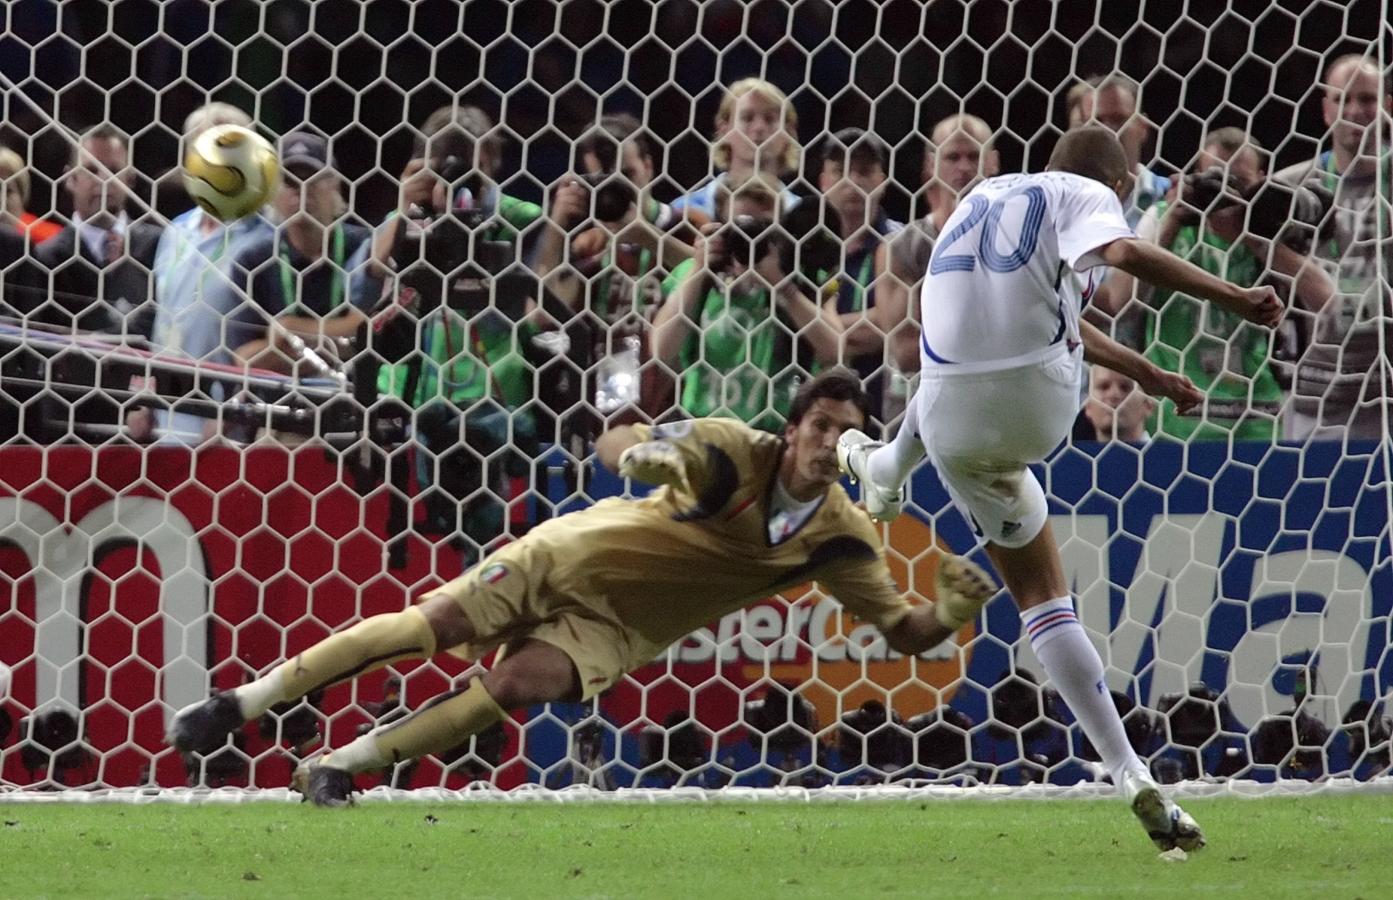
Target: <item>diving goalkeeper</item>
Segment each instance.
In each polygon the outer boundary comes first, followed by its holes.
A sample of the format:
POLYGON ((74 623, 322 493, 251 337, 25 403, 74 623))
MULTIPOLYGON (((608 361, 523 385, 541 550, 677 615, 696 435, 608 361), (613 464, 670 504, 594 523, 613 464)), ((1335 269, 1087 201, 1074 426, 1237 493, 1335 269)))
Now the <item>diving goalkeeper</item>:
POLYGON ((643 500, 605 499, 592 507, 546 522, 402 612, 374 616, 329 637, 274 669, 262 678, 184 709, 172 720, 168 741, 181 751, 209 752, 221 746, 229 734, 272 707, 396 661, 430 657, 443 650, 473 660, 506 645, 504 658, 462 690, 442 695, 404 717, 298 767, 291 786, 319 806, 350 803, 356 774, 451 748, 507 716, 507 711, 551 701, 589 699, 662 653, 670 644, 710 621, 786 589, 815 579, 853 614, 876 625, 896 652, 915 655, 942 643, 973 618, 997 589, 987 573, 966 559, 946 556, 936 574, 936 603, 912 605, 894 585, 877 530, 838 483, 837 438, 867 421, 868 400, 854 374, 837 368, 806 382, 795 397, 782 437, 753 430, 736 420, 702 419, 661 426, 624 425, 603 433, 595 448, 602 464, 624 476, 661 487, 643 500))

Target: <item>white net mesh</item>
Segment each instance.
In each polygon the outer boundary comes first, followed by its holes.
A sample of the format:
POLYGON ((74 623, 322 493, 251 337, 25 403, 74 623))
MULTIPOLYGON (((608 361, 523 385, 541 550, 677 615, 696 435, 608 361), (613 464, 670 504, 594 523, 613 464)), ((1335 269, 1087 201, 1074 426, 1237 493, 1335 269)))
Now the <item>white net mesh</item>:
MULTIPOLYGON (((876 418, 894 424, 918 366, 917 291, 938 212, 981 173, 1040 170, 1072 116, 1113 126, 1142 166, 1128 215, 1140 230, 1233 281, 1273 280, 1294 309, 1277 337, 1258 339, 1190 298, 1109 282, 1098 314, 1117 336, 1209 388, 1208 411, 1193 418, 1096 394, 1071 441, 1042 469, 1068 577, 1134 746, 1161 779, 1366 780, 1389 771, 1390 581, 1388 4, 964 2, 164 3, 7 5, 0 49, 7 166, 0 394, 0 786, 286 786, 295 759, 420 706, 468 671, 448 658, 380 670, 252 723, 215 755, 182 757, 161 742, 173 710, 241 683, 357 618, 397 609, 537 523, 626 489, 593 461, 593 440, 605 424, 722 414, 777 428, 796 384, 834 360, 855 365, 872 389, 876 418), (683 277, 700 222, 794 204, 844 232, 830 250, 813 238, 798 243, 802 283, 839 325, 727 302, 686 312, 693 328, 664 345, 651 327, 683 277), (239 108, 277 144, 292 187, 269 220, 201 232, 180 189, 177 166, 187 116, 213 99, 239 108), (435 206, 452 206, 453 235, 410 252, 415 232, 382 253, 403 275, 383 281, 371 258, 380 237, 435 206), (1215 163, 1223 180, 1201 212, 1167 217, 1175 184, 1215 163), (408 166, 430 135, 445 202, 408 166), (768 117, 727 91, 751 77, 755 96, 789 99, 768 117), (1070 92, 1089 76, 1113 77, 1095 91, 1070 92), (1262 194, 1281 178, 1307 192, 1262 194), (1254 251, 1255 234, 1285 249, 1254 251)), ((900 783, 1073 785, 1101 778, 1096 755, 1048 684, 1006 596, 940 650, 906 659, 811 585, 709 624, 590 703, 537 706, 445 754, 380 776, 390 787, 816 787, 900 783)), ((973 552, 977 540, 927 465, 912 480, 910 512, 885 529, 893 573, 904 589, 926 598, 943 552, 973 552)))

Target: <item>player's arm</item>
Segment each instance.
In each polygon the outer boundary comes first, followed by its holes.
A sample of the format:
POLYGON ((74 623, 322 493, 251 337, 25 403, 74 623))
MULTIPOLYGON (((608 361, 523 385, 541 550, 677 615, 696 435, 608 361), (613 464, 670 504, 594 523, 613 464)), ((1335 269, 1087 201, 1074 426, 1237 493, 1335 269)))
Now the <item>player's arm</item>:
POLYGON ((1087 362, 1104 366, 1131 378, 1142 391, 1150 395, 1172 399, 1181 415, 1203 403, 1204 395, 1187 376, 1162 369, 1135 351, 1115 341, 1089 321, 1080 320, 1080 332, 1084 348, 1084 357, 1087 362))
POLYGON ((953 554, 943 557, 935 573, 933 589, 935 600, 928 604, 913 604, 900 592, 881 555, 872 560, 859 560, 844 564, 841 572, 817 579, 849 610, 862 619, 872 622, 880 629, 891 649, 903 654, 919 654, 936 647, 974 619, 997 591, 997 586, 988 573, 970 560, 953 554))
POLYGON ((655 486, 666 484, 679 487, 688 481, 688 463, 681 449, 669 440, 650 440, 635 426, 621 425, 606 431, 596 440, 595 451, 602 465, 619 476, 655 486))
POLYGON ((623 453, 643 440, 631 425, 620 425, 603 432, 597 439, 595 445, 595 453, 601 464, 612 472, 619 474, 619 461, 623 453))
POLYGON ((946 626, 937 619, 934 605, 916 605, 894 627, 884 633, 888 646, 894 651, 907 655, 915 655, 928 651, 951 637, 957 631, 946 626))
POLYGON ((1270 327, 1277 325, 1282 318, 1283 306, 1272 286, 1242 288, 1225 281, 1149 242, 1134 237, 1116 239, 1099 249, 1098 254, 1104 263, 1118 268, 1158 288, 1177 291, 1196 297, 1213 301, 1248 320, 1270 327))

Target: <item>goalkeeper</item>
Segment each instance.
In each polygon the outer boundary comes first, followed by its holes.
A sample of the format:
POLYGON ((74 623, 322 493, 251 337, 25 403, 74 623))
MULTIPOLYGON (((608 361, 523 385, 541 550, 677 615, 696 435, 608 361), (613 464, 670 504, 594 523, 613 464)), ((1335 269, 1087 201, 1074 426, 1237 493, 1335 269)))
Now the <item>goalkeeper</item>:
POLYGON ((938 568, 935 603, 913 606, 895 587, 876 528, 840 486, 836 447, 842 433, 865 425, 869 402, 854 374, 835 368, 805 383, 793 401, 782 437, 756 431, 735 420, 701 419, 663 426, 623 425, 602 434, 595 449, 602 464, 624 476, 663 487, 641 500, 609 498, 588 509, 548 521, 404 611, 371 617, 309 648, 255 681, 187 708, 173 718, 168 741, 182 751, 210 752, 223 744, 229 734, 272 707, 396 661, 430 657, 443 650, 473 660, 506 645, 506 657, 463 690, 440 696, 421 709, 297 768, 291 785, 317 805, 344 805, 354 791, 353 775, 451 748, 504 718, 509 710, 552 701, 590 699, 695 629, 745 605, 815 579, 851 612, 876 625, 897 652, 915 655, 936 646, 972 619, 996 590, 988 575, 968 560, 949 556, 938 568))

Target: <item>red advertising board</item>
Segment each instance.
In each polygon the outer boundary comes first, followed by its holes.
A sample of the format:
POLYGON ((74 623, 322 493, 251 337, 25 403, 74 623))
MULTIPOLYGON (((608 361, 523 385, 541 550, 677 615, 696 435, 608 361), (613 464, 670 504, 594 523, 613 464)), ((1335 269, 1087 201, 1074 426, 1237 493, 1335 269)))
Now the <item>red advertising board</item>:
MULTIPOLYGON (((359 617, 395 610, 461 571, 458 552, 416 540, 404 569, 390 569, 386 552, 386 486, 361 497, 333 457, 318 449, 158 449, 57 447, 0 449, 0 659, 14 670, 8 709, 14 719, 54 707, 83 711, 84 739, 95 753, 91 764, 64 779, 71 783, 184 785, 188 776, 181 760, 161 743, 168 712, 205 695, 210 686, 226 690, 359 617)), ((748 687, 765 678, 803 684, 823 723, 872 696, 889 700, 906 717, 947 699, 963 670, 967 651, 953 647, 936 659, 903 659, 869 643, 874 633, 844 617, 835 603, 810 590, 794 592, 803 602, 775 598, 704 629, 606 695, 601 704, 608 719, 623 729, 661 722, 670 711, 695 705, 696 717, 715 732, 729 734, 748 687)), ((329 690, 322 703, 331 747, 341 745, 370 720, 358 704, 380 701, 386 674, 380 672, 329 690)), ((905 516, 890 533, 897 579, 926 594, 938 556, 928 527, 905 516)), ((248 728, 246 750, 255 759, 246 779, 260 786, 285 785, 291 764, 273 742, 248 728)), ((417 707, 466 667, 443 655, 432 666, 402 665, 409 704, 417 707)), ((529 779, 529 770, 518 758, 517 729, 513 729, 494 783, 505 788, 529 779)), ((45 776, 25 770, 12 733, 2 772, 5 782, 26 785, 45 776)), ((416 774, 416 784, 439 784, 439 770, 426 766, 416 774)))

